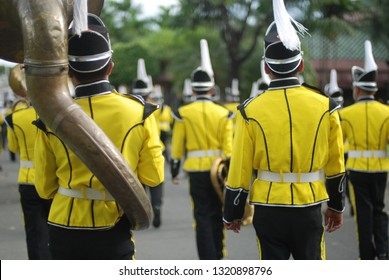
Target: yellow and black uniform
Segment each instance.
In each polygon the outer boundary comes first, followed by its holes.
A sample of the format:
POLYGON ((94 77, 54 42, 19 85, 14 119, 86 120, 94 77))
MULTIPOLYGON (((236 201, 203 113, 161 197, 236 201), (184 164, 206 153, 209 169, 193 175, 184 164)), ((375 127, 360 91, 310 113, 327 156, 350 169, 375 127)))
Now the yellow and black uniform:
POLYGON ((371 259, 388 256, 388 217, 384 210, 384 196, 389 168, 389 160, 387 154, 387 144, 389 137, 389 107, 374 100, 374 96, 361 96, 356 103, 341 110, 340 113, 341 117, 343 134, 349 145, 348 156, 346 167, 351 182, 355 198, 353 202, 357 225, 359 247, 361 259, 371 259))
POLYGON ((173 122, 172 111, 170 107, 166 104, 162 104, 160 110, 159 118, 159 122, 161 133, 163 132, 166 133, 170 133, 171 129, 171 126, 173 122))
POLYGON ((343 211, 342 194, 339 190, 344 173, 343 144, 341 128, 335 102, 306 86, 301 86, 297 78, 291 77, 272 81, 267 91, 242 103, 239 107, 233 147, 225 197, 224 221, 228 223, 242 218, 247 195, 251 204, 256 205, 253 223, 257 236, 259 254, 261 259, 288 259, 291 252, 295 259, 307 258, 312 259, 325 259, 324 233, 320 208, 321 203, 328 201, 329 207, 337 211, 343 211), (253 170, 257 171, 257 177, 250 188, 253 170), (327 190, 321 174, 323 170, 327 180, 327 190))
MULTIPOLYGON (((121 208, 104 187, 101 183, 70 149, 51 131, 43 126, 37 136, 35 153, 36 165, 36 185, 39 195, 44 198, 53 198, 52 206, 49 214, 50 242, 55 244, 57 252, 61 258, 67 258, 67 251, 73 259, 72 251, 80 249, 77 258, 96 258, 113 259, 122 258, 126 259, 134 257, 134 246, 129 222, 121 208), (87 245, 81 240, 91 237, 87 245), (68 237, 61 240, 64 235, 68 237), (94 252, 92 256, 89 249, 94 252)), ((164 159, 162 155, 162 147, 157 130, 155 119, 151 116, 158 106, 147 103, 141 98, 124 96, 116 92, 107 80, 78 85, 75 89, 75 101, 99 126, 112 141, 137 175, 141 183, 151 187, 161 184, 164 179, 164 159)))
POLYGON ((213 102, 209 96, 198 95, 195 101, 187 105, 182 106, 174 114, 175 122, 173 127, 171 160, 172 164, 171 169, 172 177, 175 178, 179 174, 180 161, 186 150, 186 157, 183 168, 189 175, 190 194, 192 199, 195 224, 196 238, 198 254, 200 259, 221 259, 224 255, 224 232, 222 218, 222 204, 211 183, 210 172, 214 161, 219 157, 229 158, 231 154, 232 140, 232 121, 233 113, 229 111, 224 107, 213 102))
POLYGON ((25 228, 27 247, 28 259, 50 259, 48 229, 47 222, 51 201, 50 199, 43 199, 39 197, 34 184, 35 180, 34 153, 35 140, 37 133, 37 128, 31 123, 37 119, 37 115, 33 107, 27 107, 16 111, 8 115, 5 119, 8 129, 7 135, 8 147, 11 152, 19 154, 20 160, 20 165, 18 179, 20 198, 23 214, 25 228))
POLYGON ((227 109, 235 114, 232 120, 233 122, 233 129, 235 129, 236 123, 236 118, 238 110, 239 109, 237 109, 240 104, 241 103, 235 102, 231 102, 233 103, 228 103, 224 104, 224 105, 227 109))
POLYGON ((159 111, 160 111, 159 114, 158 118, 160 130, 160 137, 166 148, 167 144, 167 142, 169 139, 171 131, 171 127, 173 122, 172 111, 170 107, 166 104, 162 104, 159 111))
MULTIPOLYGON (((170 136, 171 130, 171 124, 173 119, 171 109, 168 105, 162 104, 159 109, 155 111, 154 115, 156 119, 157 125, 159 129, 159 135, 164 147, 163 151, 163 155, 168 163, 169 162, 168 155, 168 141, 170 136)), ((163 200, 163 195, 164 187, 161 183, 158 187, 148 188, 150 194, 150 198, 153 209, 154 217, 153 222, 153 226, 157 228, 161 226, 161 216, 163 200)))

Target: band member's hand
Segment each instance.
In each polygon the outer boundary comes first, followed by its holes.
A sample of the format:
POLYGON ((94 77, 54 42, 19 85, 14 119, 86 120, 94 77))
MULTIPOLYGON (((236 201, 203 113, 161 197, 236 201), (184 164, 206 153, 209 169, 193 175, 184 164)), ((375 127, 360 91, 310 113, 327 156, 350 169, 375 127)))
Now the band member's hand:
POLYGON ((172 177, 172 182, 175 186, 176 185, 180 184, 180 181, 178 177, 174 177, 173 179, 172 177))
POLYGON ((340 228, 343 224, 343 214, 335 211, 329 208, 327 208, 324 213, 325 222, 326 230, 328 233, 335 231, 340 228))
POLYGON ((232 230, 236 233, 239 233, 240 231, 241 224, 241 220, 235 220, 230 223, 224 223, 226 229, 228 230, 232 230))

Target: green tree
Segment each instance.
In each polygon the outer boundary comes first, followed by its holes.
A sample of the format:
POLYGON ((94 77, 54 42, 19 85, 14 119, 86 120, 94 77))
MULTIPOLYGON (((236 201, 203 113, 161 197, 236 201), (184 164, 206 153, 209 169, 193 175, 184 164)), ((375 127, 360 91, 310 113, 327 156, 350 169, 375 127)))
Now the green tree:
POLYGON ((333 40, 340 35, 349 35, 355 32, 357 24, 357 18, 360 17, 362 9, 362 0, 356 0, 352 1, 348 0, 314 0, 310 1, 300 1, 296 4, 298 8, 302 13, 303 20, 306 25, 310 27, 311 30, 317 34, 320 34, 329 39, 333 40))
POLYGON ((387 50, 389 51, 389 31, 387 27, 389 24, 389 0, 363 0, 363 7, 366 12, 361 16, 362 20, 359 21, 360 27, 370 34, 371 34, 374 39, 378 41, 382 41, 385 45, 387 50))
POLYGON ((105 24, 108 28, 110 32, 110 38, 113 43, 120 42, 130 42, 139 36, 143 36, 148 33, 149 29, 149 21, 146 19, 140 19, 141 11, 142 13, 140 6, 133 5, 131 0, 106 0, 101 15, 101 17, 105 24))
POLYGON ((203 25, 215 28, 218 30, 222 42, 227 53, 227 59, 228 63, 227 72, 227 82, 229 85, 233 78, 239 78, 242 66, 252 56, 258 45, 260 34, 263 34, 272 19, 272 14, 271 1, 247 0, 230 1, 224 0, 180 0, 181 13, 179 17, 181 20, 186 19, 186 24, 193 28, 199 25, 203 25))

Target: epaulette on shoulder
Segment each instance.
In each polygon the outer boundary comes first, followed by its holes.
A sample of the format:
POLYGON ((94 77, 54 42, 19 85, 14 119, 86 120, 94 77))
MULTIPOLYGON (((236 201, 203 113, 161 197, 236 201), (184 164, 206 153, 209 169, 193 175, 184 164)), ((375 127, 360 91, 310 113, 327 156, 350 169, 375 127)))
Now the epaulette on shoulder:
POLYGON ((145 105, 146 102, 142 96, 138 95, 128 94, 129 95, 124 95, 128 98, 136 101, 144 105, 145 105))
POLYGON ((254 96, 252 97, 251 97, 242 102, 238 107, 238 109, 243 117, 247 122, 248 118, 245 111, 245 107, 258 96, 254 96))
POLYGON ((318 88, 314 86, 310 85, 306 83, 303 83, 302 86, 306 87, 315 92, 322 95, 327 97, 325 93, 318 88))
POLYGON ((39 129, 46 133, 48 132, 46 125, 44 124, 42 120, 38 118, 38 119, 33 121, 32 124, 36 126, 39 129))
POLYGON ((341 107, 333 98, 329 98, 329 109, 330 113, 334 112, 336 110, 341 108, 341 107))
POLYGON ((171 112, 173 118, 178 121, 180 122, 184 121, 183 120, 178 110, 174 111, 172 111, 172 114, 171 112))
POLYGON ((8 127, 11 127, 9 128, 14 129, 13 125, 13 121, 12 114, 10 114, 6 116, 4 120, 4 121, 8 127))
POLYGON ((152 104, 154 103, 145 102, 144 105, 144 109, 143 120, 147 119, 150 115, 160 108, 160 105, 152 104))
POLYGON ((229 111, 227 118, 229 120, 234 118, 236 114, 235 112, 229 111))

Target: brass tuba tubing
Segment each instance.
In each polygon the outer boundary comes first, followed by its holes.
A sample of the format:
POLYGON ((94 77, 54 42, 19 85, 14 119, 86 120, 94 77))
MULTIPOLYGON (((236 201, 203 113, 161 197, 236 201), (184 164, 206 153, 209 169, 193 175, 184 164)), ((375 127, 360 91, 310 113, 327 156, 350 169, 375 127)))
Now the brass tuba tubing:
POLYGON ((19 17, 23 40, 24 54, 24 61, 26 73, 26 82, 28 90, 28 95, 39 116, 47 126, 57 134, 97 177, 112 195, 125 212, 134 229, 139 230, 149 228, 152 218, 152 208, 149 200, 139 180, 119 151, 104 133, 94 122, 70 97, 67 81, 67 49, 68 3, 73 1, 59 0, 5 0, 5 3, 12 1, 19 17))

